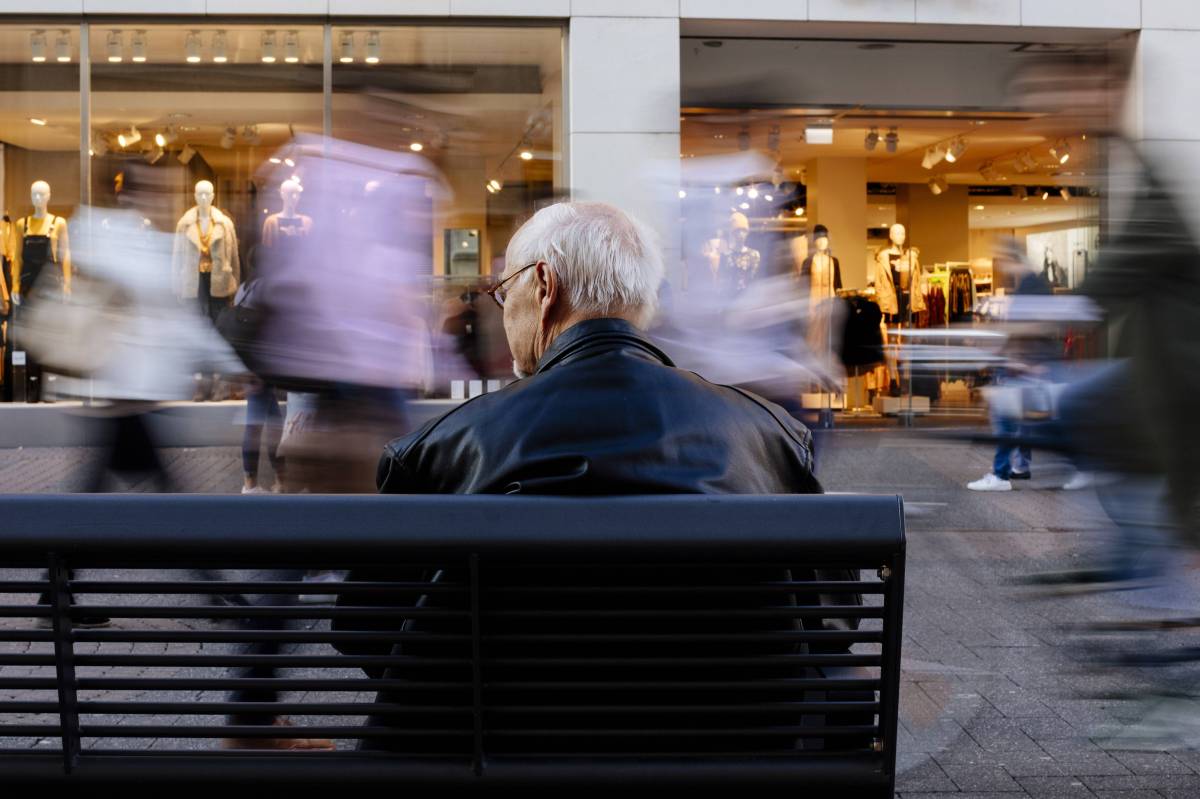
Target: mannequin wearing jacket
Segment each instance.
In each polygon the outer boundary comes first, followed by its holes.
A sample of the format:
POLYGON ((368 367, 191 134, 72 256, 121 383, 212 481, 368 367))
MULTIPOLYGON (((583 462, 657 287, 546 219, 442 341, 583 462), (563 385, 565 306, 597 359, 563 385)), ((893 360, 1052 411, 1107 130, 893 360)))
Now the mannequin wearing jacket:
POLYGON ((919 251, 915 248, 906 246, 906 231, 904 225, 898 223, 891 226, 889 245, 877 251, 875 258, 875 276, 876 298, 882 312, 891 316, 894 322, 907 322, 911 315, 925 310, 925 281, 919 260, 919 251))
POLYGON ((34 210, 31 215, 18 220, 14 225, 11 246, 13 283, 10 290, 20 304, 23 295, 32 290, 34 283, 45 273, 45 280, 52 281, 51 290, 60 289, 67 295, 70 291, 71 268, 69 238, 66 220, 47 211, 51 193, 49 184, 40 180, 31 185, 31 201, 34 210))
POLYGON ((195 194, 196 205, 185 213, 177 224, 173 247, 172 275, 175 292, 180 298, 198 301, 201 312, 214 321, 222 309, 229 304, 239 285, 240 277, 240 263, 236 233, 232 220, 213 205, 214 191, 213 184, 205 179, 196 183, 195 194))

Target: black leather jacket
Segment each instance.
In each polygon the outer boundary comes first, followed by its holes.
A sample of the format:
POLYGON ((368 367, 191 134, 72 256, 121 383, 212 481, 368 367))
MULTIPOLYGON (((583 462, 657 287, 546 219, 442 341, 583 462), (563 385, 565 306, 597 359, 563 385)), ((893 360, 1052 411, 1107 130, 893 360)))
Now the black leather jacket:
POLYGON ((822 489, 812 473, 812 444, 810 431, 776 405, 745 390, 711 383, 696 374, 675 368, 670 359, 626 321, 608 318, 583 321, 561 334, 541 359, 533 376, 468 401, 420 429, 387 445, 376 478, 382 493, 516 493, 584 495, 687 493, 819 493, 822 489))

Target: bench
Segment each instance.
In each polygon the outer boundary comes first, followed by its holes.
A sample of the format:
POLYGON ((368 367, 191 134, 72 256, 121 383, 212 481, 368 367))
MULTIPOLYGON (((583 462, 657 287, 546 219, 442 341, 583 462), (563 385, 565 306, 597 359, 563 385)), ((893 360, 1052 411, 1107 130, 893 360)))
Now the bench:
POLYGON ((894 788, 905 544, 900 498, 868 496, 680 496, 589 498, 367 496, 24 495, 0 497, 0 773, 10 780, 187 782, 252 780, 258 783, 386 781, 405 786, 786 785, 852 797, 892 797, 894 788), (333 738, 335 752, 223 749, 222 738, 333 738), (302 583, 302 569, 348 569, 354 582, 302 583), (291 728, 243 722, 246 713, 288 716, 291 728), (297 594, 339 594, 337 603, 297 604, 297 594), (90 630, 75 623, 83 616, 111 616, 112 626, 90 630))

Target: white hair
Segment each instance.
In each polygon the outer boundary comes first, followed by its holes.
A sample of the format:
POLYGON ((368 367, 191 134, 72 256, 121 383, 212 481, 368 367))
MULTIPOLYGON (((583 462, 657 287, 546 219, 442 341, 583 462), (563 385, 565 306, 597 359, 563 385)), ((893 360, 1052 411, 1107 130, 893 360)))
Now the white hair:
POLYGON ((511 270, 541 260, 553 266, 573 311, 602 316, 630 316, 639 324, 647 323, 657 307, 658 290, 664 276, 664 266, 656 235, 649 227, 612 205, 596 202, 563 202, 546 207, 539 211, 516 232, 507 247, 506 260, 511 270))

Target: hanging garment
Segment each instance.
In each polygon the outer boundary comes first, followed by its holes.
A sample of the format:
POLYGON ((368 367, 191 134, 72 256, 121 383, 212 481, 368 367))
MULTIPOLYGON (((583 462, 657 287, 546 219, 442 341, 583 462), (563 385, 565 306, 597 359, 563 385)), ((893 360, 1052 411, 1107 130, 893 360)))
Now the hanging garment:
POLYGON ((842 362, 848 368, 866 366, 878 363, 883 360, 881 322, 882 315, 879 304, 865 297, 853 296, 845 299, 846 311, 842 339, 842 362))
POLYGON ((723 256, 720 271, 723 284, 739 293, 744 290, 754 278, 759 270, 761 258, 759 251, 748 247, 743 247, 740 251, 727 253, 723 256))

